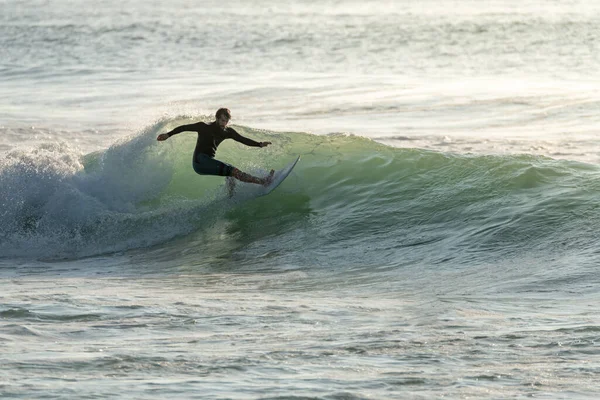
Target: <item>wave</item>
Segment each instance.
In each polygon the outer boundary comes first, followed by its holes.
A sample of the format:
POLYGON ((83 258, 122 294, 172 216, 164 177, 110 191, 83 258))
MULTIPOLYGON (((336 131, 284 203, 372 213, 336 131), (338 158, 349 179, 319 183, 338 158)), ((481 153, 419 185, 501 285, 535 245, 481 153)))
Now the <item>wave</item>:
POLYGON ((590 164, 525 155, 493 156, 443 153, 426 150, 393 148, 361 137, 338 134, 321 136, 298 132, 272 132, 236 126, 241 133, 255 139, 273 141, 273 145, 264 149, 250 148, 228 140, 219 149, 217 157, 253 174, 262 174, 272 167, 281 168, 300 153, 302 160, 280 188, 265 198, 254 198, 251 185, 239 184, 237 196, 228 200, 222 177, 199 177, 191 169, 191 156, 196 139, 193 133, 184 133, 163 143, 155 141, 157 133, 191 120, 180 116, 157 123, 103 151, 82 155, 65 143, 55 143, 8 153, 0 161, 0 253, 2 257, 74 258, 164 244, 177 237, 196 243, 198 236, 219 228, 218 241, 249 245, 266 237, 279 238, 278 246, 300 253, 308 251, 336 252, 343 248, 342 259, 368 261, 374 254, 389 263, 403 250, 426 249, 433 263, 455 258, 510 256, 534 251, 551 252, 573 249, 579 252, 593 251, 597 243, 594 232, 599 218, 599 167, 590 164), (298 241, 293 245, 283 246, 283 240, 298 241))

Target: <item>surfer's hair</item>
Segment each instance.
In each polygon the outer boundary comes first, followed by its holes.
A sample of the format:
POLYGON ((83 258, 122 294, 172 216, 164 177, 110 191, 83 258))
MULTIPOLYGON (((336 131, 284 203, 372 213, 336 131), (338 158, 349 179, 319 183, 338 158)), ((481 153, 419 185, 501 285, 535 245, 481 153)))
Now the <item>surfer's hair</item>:
POLYGON ((216 119, 218 119, 223 115, 227 117, 227 119, 231 119, 231 113, 229 109, 227 108, 221 108, 217 110, 216 115, 216 119))

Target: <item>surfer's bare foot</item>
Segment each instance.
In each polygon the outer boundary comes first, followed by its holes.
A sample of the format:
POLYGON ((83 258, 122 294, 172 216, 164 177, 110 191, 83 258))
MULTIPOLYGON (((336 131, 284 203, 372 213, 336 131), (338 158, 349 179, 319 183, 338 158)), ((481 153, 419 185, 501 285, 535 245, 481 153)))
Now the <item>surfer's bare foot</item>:
POLYGON ((264 178, 263 183, 264 186, 267 186, 272 182, 274 174, 275 171, 272 169, 267 177, 264 178))

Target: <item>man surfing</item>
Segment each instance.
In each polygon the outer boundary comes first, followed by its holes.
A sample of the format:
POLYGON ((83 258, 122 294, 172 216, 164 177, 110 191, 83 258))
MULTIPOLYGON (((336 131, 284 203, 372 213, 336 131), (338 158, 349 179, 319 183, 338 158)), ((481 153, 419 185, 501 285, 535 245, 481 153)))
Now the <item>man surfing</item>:
POLYGON ((269 184, 273 178, 274 170, 271 170, 269 175, 264 178, 259 178, 243 172, 236 168, 224 162, 214 159, 217 148, 222 141, 226 139, 232 139, 248 146, 257 147, 265 147, 271 144, 271 142, 257 142, 241 135, 232 128, 227 126, 231 117, 231 113, 229 109, 225 108, 221 108, 215 113, 216 121, 209 124, 202 122, 177 127, 169 132, 161 134, 157 137, 157 141, 163 141, 176 134, 186 131, 198 132, 196 147, 193 154, 193 167, 195 172, 200 175, 209 175, 226 176, 229 190, 229 195, 232 196, 235 185, 234 178, 243 182, 265 185, 269 184))

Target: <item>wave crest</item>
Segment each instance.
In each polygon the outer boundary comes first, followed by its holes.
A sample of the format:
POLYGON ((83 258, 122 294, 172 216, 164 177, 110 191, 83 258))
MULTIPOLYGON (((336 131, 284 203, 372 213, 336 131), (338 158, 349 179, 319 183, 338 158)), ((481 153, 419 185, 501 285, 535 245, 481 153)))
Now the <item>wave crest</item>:
POLYGON ((191 157, 195 140, 195 133, 182 134, 165 142, 155 141, 157 132, 189 121, 181 117, 159 122, 104 151, 83 156, 62 142, 7 154, 0 162, 0 191, 3 209, 0 213, 0 253, 6 257, 78 257, 149 246, 211 227, 217 220, 243 227, 247 240, 252 240, 253 218, 297 219, 294 229, 311 215, 311 228, 323 233, 318 242, 309 244, 312 248, 336 241, 351 246, 370 239, 383 247, 440 243, 455 249, 512 251, 546 245, 582 231, 579 225, 598 220, 597 205, 599 168, 592 165, 524 155, 502 156, 455 155, 416 149, 400 149, 386 146, 364 138, 339 134, 320 136, 303 133, 271 132, 236 126, 242 134, 257 140, 272 140, 273 145, 265 149, 248 148, 228 140, 219 149, 218 158, 249 172, 260 174, 273 167, 280 168, 300 153, 302 160, 284 186, 266 199, 227 201, 222 177, 198 177, 191 168, 191 157))

